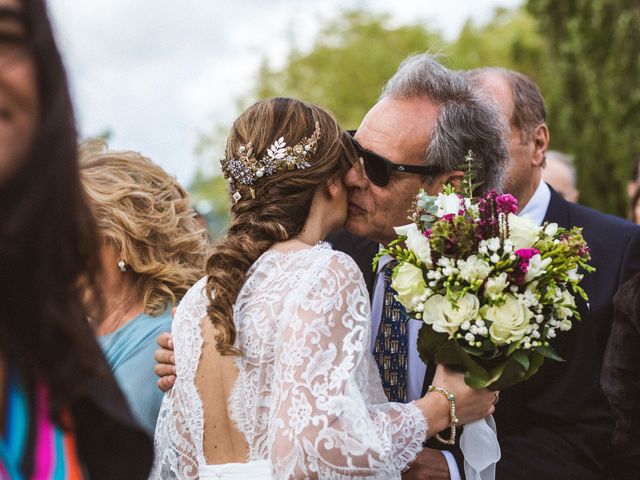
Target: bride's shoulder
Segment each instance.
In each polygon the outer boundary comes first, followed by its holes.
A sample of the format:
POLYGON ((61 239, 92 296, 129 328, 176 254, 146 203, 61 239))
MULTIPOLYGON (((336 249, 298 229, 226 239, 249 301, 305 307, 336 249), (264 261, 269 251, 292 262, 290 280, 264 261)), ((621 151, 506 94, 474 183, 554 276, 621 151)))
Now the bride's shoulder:
POLYGON ((208 301, 206 293, 207 278, 206 274, 192 286, 185 294, 179 304, 178 309, 183 308, 190 307, 192 308, 196 306, 202 305, 206 305, 208 301))
POLYGON ((323 243, 312 249, 311 260, 309 270, 317 273, 321 271, 328 271, 346 276, 357 281, 363 278, 362 273, 353 258, 343 252, 335 250, 327 243, 323 243))

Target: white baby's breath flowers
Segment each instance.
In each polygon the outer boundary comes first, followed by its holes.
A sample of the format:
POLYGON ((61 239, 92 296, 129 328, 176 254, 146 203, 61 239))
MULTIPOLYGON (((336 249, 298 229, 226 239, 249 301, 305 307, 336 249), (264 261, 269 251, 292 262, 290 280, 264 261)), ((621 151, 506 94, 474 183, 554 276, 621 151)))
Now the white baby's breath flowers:
POLYGON ((455 260, 448 258, 443 256, 439 258, 437 264, 441 267, 441 271, 442 275, 446 277, 450 277, 458 273, 458 269, 455 266, 455 260))

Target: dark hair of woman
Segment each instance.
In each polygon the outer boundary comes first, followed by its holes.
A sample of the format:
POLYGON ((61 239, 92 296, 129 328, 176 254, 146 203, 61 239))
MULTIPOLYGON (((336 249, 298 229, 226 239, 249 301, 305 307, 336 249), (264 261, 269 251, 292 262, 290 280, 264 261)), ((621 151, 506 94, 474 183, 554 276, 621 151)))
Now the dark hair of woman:
POLYGON ((640 187, 635 190, 635 192, 629 202, 628 211, 628 218, 632 223, 640 224, 640 218, 636 218, 636 208, 640 200, 640 187))
POLYGON ((95 360, 101 354, 95 341, 88 322, 79 287, 81 278, 91 282, 97 266, 97 251, 93 223, 79 183, 75 123, 64 68, 52 34, 44 3, 40 0, 26 0, 22 3, 27 33, 27 50, 34 60, 37 76, 39 119, 29 153, 19 160, 17 169, 0 187, 0 291, 3 295, 0 304, 0 351, 5 361, 25 380, 34 381, 34 375, 46 385, 51 393, 53 418, 60 422, 58 415, 62 406, 70 405, 82 387, 84 379, 109 376, 106 364, 95 360))
POLYGON ((257 103, 244 112, 234 123, 227 141, 226 159, 234 158, 241 146, 251 143, 256 158, 261 158, 275 141, 283 137, 287 145, 294 146, 304 138, 311 137, 318 123, 321 132, 315 153, 309 162, 311 166, 303 170, 288 170, 258 179, 253 187, 254 196, 248 186, 242 186, 239 191, 241 199, 231 205, 230 225, 228 231, 214 246, 206 267, 208 281, 206 290, 210 300, 208 311, 209 318, 217 330, 216 347, 222 355, 236 355, 241 353, 234 345, 236 338, 236 330, 233 318, 233 306, 246 279, 247 273, 252 264, 275 243, 288 240, 300 234, 308 217, 316 188, 331 178, 337 176, 341 179, 348 169, 356 162, 357 156, 348 136, 329 113, 318 107, 298 100, 283 98, 276 98, 257 103))

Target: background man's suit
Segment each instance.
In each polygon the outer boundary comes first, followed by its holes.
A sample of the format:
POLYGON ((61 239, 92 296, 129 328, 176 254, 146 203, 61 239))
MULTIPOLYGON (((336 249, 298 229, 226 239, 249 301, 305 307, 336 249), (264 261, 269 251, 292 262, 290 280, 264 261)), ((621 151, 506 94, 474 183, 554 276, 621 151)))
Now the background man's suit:
MULTIPOLYGON (((552 190, 545 221, 558 223, 563 228, 581 227, 592 252, 592 265, 597 269, 594 273, 586 275, 582 284, 590 299, 589 309, 583 302, 578 302, 583 320, 573 322, 573 329, 567 333, 560 333, 553 344, 556 351, 567 361, 562 363, 547 360, 539 372, 532 379, 502 392, 495 415, 502 452, 502 458, 497 466, 496 478, 500 480, 537 479, 587 480, 605 478, 605 465, 609 455, 608 448, 613 423, 609 407, 600 387, 599 378, 602 357, 611 325, 613 296, 620 285, 640 269, 640 229, 626 221, 566 201, 552 190)), ((361 268, 371 294, 375 277, 371 266, 373 256, 378 252, 378 244, 343 232, 328 239, 335 248, 352 256, 361 268)), ((428 368, 425 385, 430 383, 435 368, 428 368)), ((462 475, 464 471, 459 452, 454 452, 462 475)), ((431 442, 430 446, 436 447, 440 444, 431 442)))

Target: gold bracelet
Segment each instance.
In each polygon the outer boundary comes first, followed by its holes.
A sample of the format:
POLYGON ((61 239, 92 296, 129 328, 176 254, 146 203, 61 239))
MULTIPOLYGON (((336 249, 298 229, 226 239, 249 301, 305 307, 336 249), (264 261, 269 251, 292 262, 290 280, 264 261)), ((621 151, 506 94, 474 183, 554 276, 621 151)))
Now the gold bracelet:
POLYGON ((450 435, 449 439, 444 439, 437 433, 434 435, 437 440, 444 444, 449 445, 454 445, 456 440, 456 428, 459 421, 456 415, 455 399, 455 395, 450 392, 446 389, 441 387, 430 385, 427 390, 427 394, 433 391, 437 392, 445 396, 445 397, 449 403, 450 411, 450 435))

